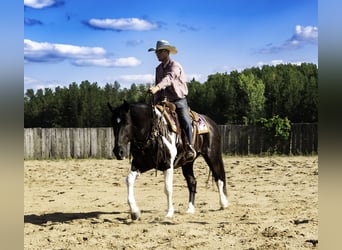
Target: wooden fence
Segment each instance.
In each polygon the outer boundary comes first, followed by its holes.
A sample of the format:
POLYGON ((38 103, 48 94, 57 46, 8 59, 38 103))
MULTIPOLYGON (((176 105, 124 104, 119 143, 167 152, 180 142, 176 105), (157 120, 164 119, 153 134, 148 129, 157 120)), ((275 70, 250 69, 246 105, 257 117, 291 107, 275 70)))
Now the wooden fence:
MULTIPOLYGON (((112 128, 104 127, 106 128, 24 128, 24 159, 54 159, 77 158, 113 158, 112 151, 114 144, 114 137, 112 128)), ((219 125, 221 136, 221 144, 222 152, 226 154, 235 155, 263 154, 270 153, 270 146, 267 142, 267 138, 264 132, 260 127, 239 125, 219 125)), ((318 138, 317 124, 292 124, 292 131, 289 140, 279 142, 277 147, 280 154, 292 155, 298 155, 317 154, 318 138)))
POLYGON ((254 154, 254 155, 274 153, 276 150, 278 154, 293 155, 301 155, 318 154, 318 129, 316 123, 300 123, 300 124, 291 124, 291 134, 288 140, 280 141, 277 142, 277 148, 278 149, 274 149, 275 145, 270 143, 264 130, 260 127, 256 126, 234 125, 220 125, 219 127, 221 135, 221 144, 222 152, 227 154, 246 155, 254 154))
POLYGON ((44 159, 53 158, 57 159, 62 158, 112 158, 112 150, 114 146, 114 137, 112 128, 24 128, 24 159, 44 159))

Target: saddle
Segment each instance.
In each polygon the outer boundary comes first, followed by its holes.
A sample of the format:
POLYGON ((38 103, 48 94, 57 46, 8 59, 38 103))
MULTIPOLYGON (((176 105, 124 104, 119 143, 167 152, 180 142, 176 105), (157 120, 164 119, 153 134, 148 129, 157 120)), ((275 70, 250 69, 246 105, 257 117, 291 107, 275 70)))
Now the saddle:
POLYGON ((159 104, 155 105, 158 110, 162 113, 167 122, 169 129, 174 132, 177 133, 179 129, 178 128, 178 123, 177 119, 176 108, 175 104, 172 103, 165 100, 164 105, 159 104))
MULTIPOLYGON (((174 132, 176 133, 180 133, 179 124, 178 126, 178 121, 175 104, 172 103, 168 101, 163 101, 163 105, 159 104, 156 105, 157 109, 162 113, 166 120, 168 124, 169 129, 174 132)), ((204 134, 209 133, 209 127, 206 120, 205 119, 202 115, 190 109, 189 110, 190 117, 192 121, 193 131, 193 140, 195 140, 197 134, 204 134)))

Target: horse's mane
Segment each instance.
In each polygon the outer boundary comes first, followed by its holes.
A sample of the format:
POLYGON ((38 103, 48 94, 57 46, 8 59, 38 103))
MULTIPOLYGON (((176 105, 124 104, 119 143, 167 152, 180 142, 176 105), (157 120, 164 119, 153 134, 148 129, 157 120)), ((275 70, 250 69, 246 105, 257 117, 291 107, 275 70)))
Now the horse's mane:
POLYGON ((131 103, 130 106, 130 114, 133 120, 139 120, 150 119, 152 116, 152 106, 145 103, 131 103))

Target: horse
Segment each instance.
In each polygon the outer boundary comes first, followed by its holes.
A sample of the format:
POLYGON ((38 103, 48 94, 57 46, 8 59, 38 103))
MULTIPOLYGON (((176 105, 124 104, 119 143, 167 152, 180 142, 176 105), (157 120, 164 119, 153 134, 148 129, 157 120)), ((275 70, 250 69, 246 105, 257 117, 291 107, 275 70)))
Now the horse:
POLYGON ((187 213, 195 213, 195 198, 197 182, 193 170, 194 162, 201 154, 209 167, 218 189, 221 209, 227 208, 228 204, 225 170, 222 158, 221 145, 221 139, 218 128, 215 122, 207 116, 201 115, 207 122, 208 126, 208 133, 200 134, 195 135, 194 146, 197 153, 195 159, 188 161, 181 160, 181 150, 177 145, 180 135, 170 129, 164 115, 156 106, 143 103, 129 103, 125 101, 120 106, 113 108, 108 102, 107 104, 112 114, 112 125, 114 133, 114 144, 113 153, 118 160, 122 160, 131 155, 132 157, 130 171, 126 178, 127 192, 128 190, 127 199, 130 209, 131 219, 135 220, 139 218, 141 213, 134 196, 134 184, 138 175, 152 169, 163 171, 165 184, 164 191, 167 197, 167 218, 172 218, 174 214, 174 210, 172 198, 173 188, 173 174, 174 168, 181 167, 183 175, 186 180, 189 193, 189 200, 187 213))

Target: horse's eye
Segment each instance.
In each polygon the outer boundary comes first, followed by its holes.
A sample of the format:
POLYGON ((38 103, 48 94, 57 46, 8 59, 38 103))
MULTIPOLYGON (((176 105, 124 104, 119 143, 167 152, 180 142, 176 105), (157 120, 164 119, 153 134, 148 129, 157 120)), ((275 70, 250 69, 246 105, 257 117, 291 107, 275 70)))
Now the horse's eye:
POLYGON ((119 116, 116 121, 117 121, 118 125, 121 121, 121 118, 119 116))

